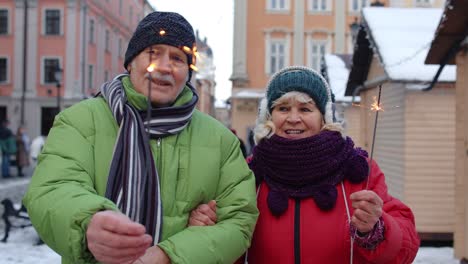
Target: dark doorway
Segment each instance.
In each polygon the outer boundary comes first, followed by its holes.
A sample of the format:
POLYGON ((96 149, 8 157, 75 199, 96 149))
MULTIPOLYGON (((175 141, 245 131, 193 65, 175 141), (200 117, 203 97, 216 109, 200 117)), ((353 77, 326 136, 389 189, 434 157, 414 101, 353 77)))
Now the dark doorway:
POLYGON ((55 116, 57 113, 57 108, 55 107, 42 107, 41 110, 41 135, 46 136, 47 136, 53 124, 55 116))
POLYGON ((6 120, 7 118, 7 107, 5 106, 0 106, 0 121, 6 120))

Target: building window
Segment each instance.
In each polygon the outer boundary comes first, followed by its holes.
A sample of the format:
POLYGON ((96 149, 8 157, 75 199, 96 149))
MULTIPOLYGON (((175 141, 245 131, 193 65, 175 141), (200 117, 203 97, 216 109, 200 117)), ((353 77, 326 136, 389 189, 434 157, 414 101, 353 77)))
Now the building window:
POLYGON ((122 15, 123 5, 123 0, 119 0, 119 15, 122 15))
POLYGON ((109 79, 109 72, 106 70, 104 73, 104 82, 107 82, 109 79))
POLYGON ((268 10, 277 11, 282 11, 289 10, 289 0, 268 0, 267 3, 267 8, 268 10))
POLYGON ((0 58, 0 83, 6 83, 7 81, 7 58, 0 58))
POLYGON ((361 7, 369 6, 370 1, 368 0, 350 0, 350 11, 353 12, 361 12, 359 11, 363 8, 361 7))
POLYGON ((45 34, 48 35, 60 35, 60 10, 56 9, 49 9, 45 11, 45 34))
POLYGON ((431 7, 432 5, 431 0, 415 0, 415 6, 418 7, 431 7))
POLYGON ((281 41, 275 40, 271 42, 270 47, 270 61, 269 66, 270 64, 270 69, 269 73, 272 74, 285 67, 285 45, 284 41, 281 41))
POLYGON ((319 71, 320 69, 320 65, 321 59, 324 55, 326 52, 326 42, 324 41, 315 41, 313 40, 311 44, 310 51, 310 66, 314 69, 319 71))
POLYGON ((95 23, 93 19, 90 20, 89 31, 89 43, 94 43, 95 41, 95 23))
POLYGON ((89 89, 93 89, 94 87, 94 79, 93 81, 94 76, 93 74, 94 68, 93 70, 93 65, 88 65, 88 87, 89 89))
POLYGON ((59 67, 60 69, 60 64, 59 59, 55 58, 45 58, 43 64, 43 83, 46 84, 54 84, 56 83, 55 76, 55 72, 59 67))
POLYGON ((313 12, 318 12, 331 11, 331 4, 329 0, 309 0, 309 10, 313 12))
POLYGON ((105 32, 105 49, 106 51, 110 51, 110 31, 106 29, 105 32))
POLYGON ((8 10, 6 9, 0 9, 0 35, 4 35, 8 34, 8 28, 9 24, 8 10))

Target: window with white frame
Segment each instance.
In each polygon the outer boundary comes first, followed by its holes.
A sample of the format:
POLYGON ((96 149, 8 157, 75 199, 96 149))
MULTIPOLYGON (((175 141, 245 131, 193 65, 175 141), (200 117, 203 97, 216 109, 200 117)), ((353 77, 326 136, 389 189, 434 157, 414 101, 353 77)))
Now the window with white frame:
POLYGON ((94 43, 95 41, 95 23, 93 19, 90 20, 89 29, 89 43, 94 43))
POLYGON ((291 0, 267 0, 267 6, 268 10, 277 11, 282 11, 289 10, 289 1, 291 0))
POLYGON ((332 9, 330 0, 309 0, 309 10, 313 12, 320 12, 331 11, 332 9))
POLYGON ((0 83, 5 83, 9 80, 7 79, 8 75, 8 71, 7 66, 8 68, 8 62, 7 58, 3 57, 0 57, 0 83))
POLYGON ((0 35, 4 35, 8 34, 9 30, 9 13, 7 9, 0 9, 0 35))
POLYGON ((105 49, 106 51, 110 51, 110 31, 106 29, 105 32, 105 49))
POLYGON ((94 69, 93 65, 89 64, 91 65, 88 65, 88 87, 89 89, 93 89, 94 87, 94 69))
POLYGON ((286 44, 285 41, 281 40, 272 40, 270 44, 270 53, 269 58, 270 56, 269 63, 269 73, 272 74, 285 67, 286 44))
POLYGON ((369 6, 370 2, 370 0, 349 0, 349 10, 352 12, 360 12, 361 9, 366 6, 369 6))
POLYGON ((313 40, 310 45, 310 55, 309 53, 310 59, 310 67, 311 67, 316 70, 320 70, 320 64, 322 56, 326 53, 326 45, 327 45, 326 41, 314 40, 313 40))
POLYGON ((60 62, 58 58, 45 58, 43 61, 43 83, 46 84, 55 84, 56 82, 55 77, 55 73, 60 67, 60 62))
POLYGON ((45 35, 60 35, 60 28, 61 20, 60 22, 61 16, 61 11, 58 9, 49 9, 45 10, 45 29, 44 31, 45 35))

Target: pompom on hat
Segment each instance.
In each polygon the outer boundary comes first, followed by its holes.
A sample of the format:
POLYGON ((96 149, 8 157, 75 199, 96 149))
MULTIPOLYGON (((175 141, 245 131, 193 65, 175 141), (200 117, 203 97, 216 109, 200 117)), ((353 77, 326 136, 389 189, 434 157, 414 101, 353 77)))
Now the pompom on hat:
POLYGON ((333 105, 333 96, 330 88, 324 77, 316 71, 310 68, 302 66, 289 66, 273 74, 267 86, 266 95, 260 104, 260 107, 258 121, 263 122, 268 119, 268 115, 271 114, 273 103, 285 94, 289 92, 298 92, 305 93, 313 99, 319 110, 323 114, 326 125, 334 122, 332 103, 333 105))
POLYGON ((158 44, 164 44, 176 47, 181 49, 186 53, 189 67, 189 77, 191 77, 192 71, 190 64, 194 64, 193 53, 196 42, 195 35, 192 27, 188 21, 184 17, 177 13, 171 12, 162 12, 156 11, 149 14, 141 20, 128 44, 128 45, 125 55, 124 66, 126 70, 127 67, 135 57, 147 47, 158 44))

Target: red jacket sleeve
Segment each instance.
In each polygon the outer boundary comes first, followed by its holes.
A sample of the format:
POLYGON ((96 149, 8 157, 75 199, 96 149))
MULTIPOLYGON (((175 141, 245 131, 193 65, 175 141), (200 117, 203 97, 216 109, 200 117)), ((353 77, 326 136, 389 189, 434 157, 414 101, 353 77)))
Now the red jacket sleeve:
POLYGON ((385 176, 376 163, 372 161, 372 166, 369 181, 369 188, 380 196, 384 203, 382 217, 385 225, 384 240, 373 250, 368 250, 355 245, 354 249, 356 250, 358 255, 362 257, 367 261, 371 263, 381 263, 410 264, 414 259, 420 246, 420 240, 416 231, 414 216, 410 208, 399 200, 391 196, 388 192, 385 180, 385 176))

